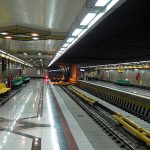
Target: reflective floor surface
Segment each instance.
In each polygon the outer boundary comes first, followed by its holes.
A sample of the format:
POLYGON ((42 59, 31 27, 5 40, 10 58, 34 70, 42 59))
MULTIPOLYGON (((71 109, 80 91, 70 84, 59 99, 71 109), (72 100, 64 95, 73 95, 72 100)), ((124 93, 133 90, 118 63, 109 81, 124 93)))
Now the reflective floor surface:
POLYGON ((48 86, 41 80, 33 80, 15 96, 10 99, 7 103, 0 107, 0 150, 61 150, 67 150, 68 146, 61 123, 59 114, 57 110, 57 106, 54 98, 49 86, 48 86))

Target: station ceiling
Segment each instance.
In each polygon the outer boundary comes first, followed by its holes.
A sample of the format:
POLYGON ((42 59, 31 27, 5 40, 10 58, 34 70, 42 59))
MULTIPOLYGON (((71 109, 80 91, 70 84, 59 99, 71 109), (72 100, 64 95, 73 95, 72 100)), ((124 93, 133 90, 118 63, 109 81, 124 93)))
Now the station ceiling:
MULTIPOLYGON (((0 32, 7 32, 13 39, 4 39, 4 35, 0 35, 0 49, 3 49, 16 56, 30 63, 41 67, 41 60, 46 68, 50 61, 56 53, 62 44, 69 32, 73 22, 77 19, 77 17, 87 4, 91 6, 91 2, 96 2, 96 0, 0 0, 0 32), (39 40, 33 40, 32 33, 37 33, 39 40)), ((150 23, 149 19, 150 17, 150 0, 126 0, 126 2, 119 7, 106 18, 101 22, 94 28, 66 53, 55 62, 58 64, 62 63, 71 64, 76 63, 80 65, 105 64, 127 62, 131 61, 146 60, 150 60, 150 27, 149 29, 150 23)))
POLYGON ((143 60, 150 60, 150 4, 150 0, 128 0, 123 4, 110 15, 103 21, 101 22, 74 46, 67 52, 61 57, 58 59, 56 63, 76 63, 81 65, 81 66, 85 65, 98 64, 109 64, 114 63, 129 62, 143 60))
POLYGON ((0 49, 3 49, 14 55, 26 60, 32 64, 38 64, 37 60, 43 59, 45 67, 47 67, 50 60, 57 51, 61 43, 67 35, 71 25, 75 19, 78 14, 86 3, 86 0, 0 0, 0 33, 4 32, 9 33, 7 34, 13 38, 4 40, 4 35, 0 35, 0 49), (33 33, 37 33, 40 40, 33 40, 31 34, 33 33))

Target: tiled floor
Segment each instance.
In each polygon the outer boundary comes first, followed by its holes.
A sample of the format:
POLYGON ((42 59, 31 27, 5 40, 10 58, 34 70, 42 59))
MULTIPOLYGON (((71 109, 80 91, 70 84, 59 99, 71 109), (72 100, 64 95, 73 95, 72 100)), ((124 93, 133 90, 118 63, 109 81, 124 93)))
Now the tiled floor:
POLYGON ((0 137, 0 149, 9 150, 22 150, 20 149, 24 150, 31 149, 32 145, 32 139, 28 138, 29 137, 22 136, 9 132, 2 131, 1 133, 0 131, 1 136, 0 137))
POLYGON ((68 145, 64 133, 64 131, 61 124, 60 117, 57 111, 57 106, 55 100, 48 85, 44 84, 42 80, 33 80, 23 89, 15 96, 10 99, 7 103, 0 107, 0 150, 61 150, 68 150, 68 145))

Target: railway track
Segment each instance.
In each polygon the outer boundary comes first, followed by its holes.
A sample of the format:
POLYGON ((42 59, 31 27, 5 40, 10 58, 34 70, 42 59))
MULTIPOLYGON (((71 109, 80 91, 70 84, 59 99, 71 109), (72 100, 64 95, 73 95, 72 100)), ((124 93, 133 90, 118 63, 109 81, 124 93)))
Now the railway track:
POLYGON ((138 126, 127 118, 120 114, 121 113, 116 112, 103 104, 103 105, 98 101, 93 99, 88 96, 81 90, 76 87, 72 86, 61 86, 62 89, 78 104, 88 113, 90 117, 92 117, 95 122, 109 135, 107 136, 111 136, 114 141, 115 142, 119 144, 120 146, 121 147, 128 150, 146 150, 150 149, 150 133, 144 129, 138 126), (129 128, 125 128, 127 127, 123 124, 125 123, 129 125, 129 128), (139 132, 138 133, 134 132, 132 132, 135 130, 139 132), (135 128, 133 130, 131 131, 131 128, 135 128))
MULTIPOLYGON (((127 112, 130 112, 128 113, 138 117, 139 118, 150 123, 150 110, 149 97, 141 96, 138 95, 139 89, 138 92, 136 91, 137 93, 133 93, 125 91, 130 89, 127 88, 127 89, 124 87, 120 87, 121 89, 119 90, 118 88, 116 91, 115 87, 113 88, 108 85, 108 87, 106 86, 100 85, 93 83, 87 82, 83 82, 79 81, 77 85, 82 89, 85 91, 94 95, 112 105, 116 106, 121 109, 127 112)), ((142 92, 144 92, 143 90, 142 92)), ((132 90, 133 92, 133 89, 132 90)))
POLYGON ((115 107, 115 105, 108 102, 104 100, 102 100, 86 92, 85 91, 78 88, 74 86, 72 86, 74 89, 78 91, 84 95, 88 96, 86 97, 90 97, 90 98, 99 102, 100 105, 101 103, 101 106, 105 106, 105 108, 107 108, 113 111, 113 112, 117 112, 121 114, 131 120, 137 124, 138 124, 143 128, 146 130, 149 130, 150 132, 150 123, 148 122, 146 121, 148 120, 144 120, 138 116, 133 114, 132 112, 125 110, 127 109, 123 109, 117 106, 119 105, 116 105, 115 107))

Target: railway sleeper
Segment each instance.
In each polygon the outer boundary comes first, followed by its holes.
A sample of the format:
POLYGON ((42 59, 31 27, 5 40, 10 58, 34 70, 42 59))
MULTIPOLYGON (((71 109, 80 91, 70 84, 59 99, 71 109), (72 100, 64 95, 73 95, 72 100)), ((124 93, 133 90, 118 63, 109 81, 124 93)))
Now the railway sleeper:
MULTIPOLYGON (((108 98, 107 100, 108 97, 109 96, 103 98, 103 100, 107 101, 109 103, 122 109, 123 110, 128 112, 146 121, 150 122, 150 120, 148 116, 149 113, 144 113, 146 112, 146 108, 145 108, 141 106, 140 106, 142 109, 140 111, 137 109, 139 106, 130 102, 126 102, 125 100, 120 100, 123 102, 121 103, 116 103, 116 101, 111 100, 111 102, 108 98)), ((149 112, 148 109, 147 112, 149 112)))
POLYGON ((69 93, 70 96, 72 97, 72 95, 74 98, 73 98, 86 112, 90 115, 88 116, 92 116, 96 122, 100 124, 100 125, 106 132, 110 137, 110 135, 114 137, 111 139, 117 140, 118 143, 122 142, 121 143, 122 147, 124 144, 126 149, 135 150, 133 146, 127 142, 124 138, 115 131, 113 127, 112 129, 102 118, 101 119, 99 115, 95 114, 95 112, 93 110, 86 107, 85 104, 78 99, 79 100, 75 99, 77 100, 74 99, 76 97, 77 98, 75 95, 74 97, 73 94, 68 91, 66 92, 69 93))

